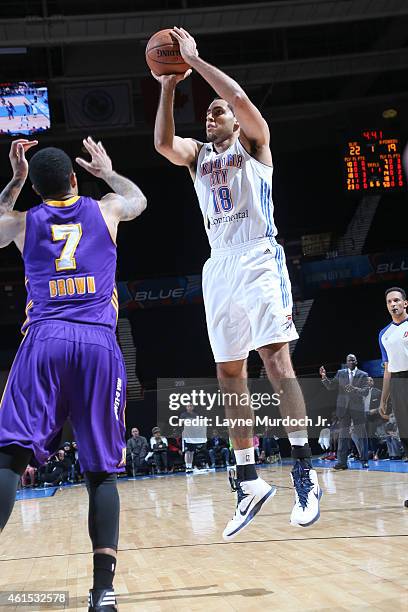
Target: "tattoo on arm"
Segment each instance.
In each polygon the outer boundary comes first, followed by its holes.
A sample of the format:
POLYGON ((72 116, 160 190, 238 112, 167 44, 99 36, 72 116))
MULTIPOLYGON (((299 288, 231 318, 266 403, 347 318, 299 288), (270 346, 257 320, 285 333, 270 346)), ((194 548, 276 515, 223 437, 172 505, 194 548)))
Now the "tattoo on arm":
POLYGON ((121 220, 130 220, 138 216, 146 207, 146 198, 143 193, 135 183, 113 171, 110 175, 104 178, 105 181, 114 192, 124 198, 123 210, 121 212, 121 220))
POLYGON ((19 178, 13 178, 6 186, 0 194, 0 216, 4 215, 6 212, 10 212, 14 207, 16 201, 20 193, 25 181, 19 178))

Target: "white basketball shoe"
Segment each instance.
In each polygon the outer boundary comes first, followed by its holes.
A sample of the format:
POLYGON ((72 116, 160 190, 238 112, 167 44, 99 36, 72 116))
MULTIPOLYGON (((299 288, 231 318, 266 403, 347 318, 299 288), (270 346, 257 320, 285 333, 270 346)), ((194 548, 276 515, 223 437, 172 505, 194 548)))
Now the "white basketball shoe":
POLYGON ((223 539, 227 541, 231 540, 250 524, 256 515, 272 498, 276 492, 276 487, 270 485, 259 477, 255 480, 240 481, 235 478, 235 470, 233 468, 229 470, 229 478, 232 490, 237 492, 237 504, 235 513, 233 517, 228 523, 223 533, 223 539))
POLYGON ((295 491, 295 504, 292 511, 290 521, 291 525, 306 527, 310 526, 316 522, 320 516, 320 500, 323 494, 319 485, 316 471, 310 466, 297 460, 292 470, 291 475, 292 481, 295 491))

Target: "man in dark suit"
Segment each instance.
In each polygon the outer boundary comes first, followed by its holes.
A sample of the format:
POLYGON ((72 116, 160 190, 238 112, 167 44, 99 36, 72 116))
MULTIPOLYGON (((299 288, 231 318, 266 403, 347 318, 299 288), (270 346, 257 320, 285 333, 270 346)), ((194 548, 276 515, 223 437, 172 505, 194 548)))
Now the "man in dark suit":
POLYGON ((333 469, 340 470, 347 469, 347 458, 350 446, 350 426, 352 422, 363 467, 368 468, 368 445, 364 399, 369 392, 368 377, 367 373, 357 368, 357 360, 355 355, 349 354, 346 359, 346 368, 338 370, 334 378, 330 380, 326 375, 326 371, 323 365, 319 371, 323 385, 329 390, 337 390, 336 414, 339 418, 339 437, 337 457, 337 462, 333 469))

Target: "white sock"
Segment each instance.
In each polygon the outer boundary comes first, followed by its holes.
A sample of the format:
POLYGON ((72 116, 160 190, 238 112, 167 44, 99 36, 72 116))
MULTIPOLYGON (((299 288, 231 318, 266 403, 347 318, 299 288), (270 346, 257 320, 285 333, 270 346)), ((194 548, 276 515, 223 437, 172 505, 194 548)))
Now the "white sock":
POLYGON ((299 431, 289 432, 288 436, 291 446, 304 446, 309 443, 308 442, 308 435, 307 430, 297 430, 299 431))
POLYGON ((234 453, 236 458, 236 465, 242 465, 255 464, 254 447, 250 447, 250 448, 238 450, 234 449, 234 453))
POLYGON ((185 454, 185 461, 186 467, 187 469, 191 469, 194 455, 194 452, 190 451, 186 451, 185 454))

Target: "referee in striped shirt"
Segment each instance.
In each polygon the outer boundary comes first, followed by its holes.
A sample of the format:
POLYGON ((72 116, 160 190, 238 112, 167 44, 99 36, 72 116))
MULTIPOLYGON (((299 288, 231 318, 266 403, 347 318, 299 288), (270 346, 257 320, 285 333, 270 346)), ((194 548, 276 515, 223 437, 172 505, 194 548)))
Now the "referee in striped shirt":
MULTIPOLYGON (((380 412, 385 416, 388 400, 391 396, 392 407, 399 431, 405 454, 408 458, 408 315, 406 310, 408 305, 407 297, 404 289, 397 287, 392 287, 385 292, 386 305, 392 320, 390 324, 380 331, 379 340, 384 368, 384 374, 382 394, 380 404, 380 412)), ((408 507, 407 499, 404 506, 408 507)))

